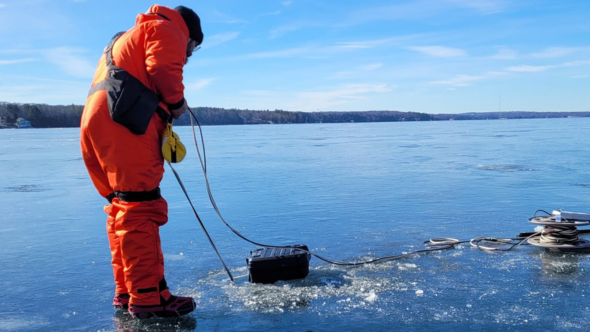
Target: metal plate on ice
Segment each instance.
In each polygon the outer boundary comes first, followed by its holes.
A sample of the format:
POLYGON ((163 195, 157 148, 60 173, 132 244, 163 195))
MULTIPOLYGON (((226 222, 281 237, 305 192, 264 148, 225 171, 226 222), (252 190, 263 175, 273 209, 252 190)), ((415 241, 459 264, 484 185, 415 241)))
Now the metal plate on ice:
POLYGON ((537 217, 529 218, 528 221, 533 224, 541 225, 558 226, 585 226, 590 225, 590 221, 568 221, 556 222, 555 217, 553 216, 544 216, 540 217, 537 217))

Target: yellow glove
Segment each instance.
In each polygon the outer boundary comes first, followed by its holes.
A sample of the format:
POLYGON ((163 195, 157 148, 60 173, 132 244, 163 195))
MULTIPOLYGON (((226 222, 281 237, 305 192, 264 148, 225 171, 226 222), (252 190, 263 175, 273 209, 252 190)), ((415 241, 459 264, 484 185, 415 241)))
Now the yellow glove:
POLYGON ((171 123, 170 122, 164 132, 162 144, 162 152, 164 159, 171 163, 177 163, 182 161, 186 155, 186 150, 185 146, 181 143, 178 135, 173 132, 171 123))

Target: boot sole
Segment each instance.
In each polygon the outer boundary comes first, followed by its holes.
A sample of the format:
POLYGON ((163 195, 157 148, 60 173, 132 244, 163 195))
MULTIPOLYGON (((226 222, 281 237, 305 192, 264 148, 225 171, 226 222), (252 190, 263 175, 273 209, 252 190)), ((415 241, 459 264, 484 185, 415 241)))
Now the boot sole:
POLYGON ((171 318, 180 317, 185 315, 195 310, 193 309, 189 310, 177 311, 171 311, 149 312, 145 312, 134 314, 132 314, 133 317, 140 320, 147 319, 155 317, 164 318, 171 318))
POLYGON ((164 318, 169 318, 180 317, 190 313, 190 312, 194 311, 195 307, 194 305, 192 308, 186 308, 181 310, 171 311, 167 310, 163 311, 145 312, 134 313, 130 314, 135 318, 142 320, 143 319, 147 319, 155 317, 164 318))
POLYGON ((134 318, 141 319, 146 319, 154 317, 167 318, 181 317, 195 310, 196 308, 196 304, 194 300, 190 302, 186 302, 181 305, 177 307, 178 304, 172 304, 170 310, 165 310, 165 307, 158 307, 164 310, 144 311, 137 312, 133 312, 130 309, 129 312, 134 318))
POLYGON ((194 311, 195 308, 191 308, 189 309, 180 310, 172 311, 166 311, 154 312, 154 315, 161 318, 165 318, 180 317, 185 315, 193 311, 194 311))
POLYGON ((155 314, 154 312, 142 312, 140 313, 132 314, 133 317, 140 320, 152 318, 156 315, 155 314))

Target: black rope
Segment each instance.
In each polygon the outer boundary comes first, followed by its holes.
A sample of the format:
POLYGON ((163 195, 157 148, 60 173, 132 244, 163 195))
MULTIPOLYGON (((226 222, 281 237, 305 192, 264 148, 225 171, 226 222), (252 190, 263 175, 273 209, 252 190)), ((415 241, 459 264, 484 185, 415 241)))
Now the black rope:
POLYGON ((231 281, 235 281, 230 271, 227 266, 223 260, 211 238, 206 229, 195 208, 187 192, 185 187, 176 171, 172 166, 170 162, 166 161, 172 170, 185 195, 201 227, 218 257, 222 263, 231 280, 231 281))

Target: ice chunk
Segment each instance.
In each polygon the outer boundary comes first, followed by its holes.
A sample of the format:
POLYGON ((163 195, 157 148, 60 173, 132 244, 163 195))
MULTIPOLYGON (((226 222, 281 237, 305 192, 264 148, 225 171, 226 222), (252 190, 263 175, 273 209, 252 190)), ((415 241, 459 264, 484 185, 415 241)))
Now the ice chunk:
POLYGON ((371 292, 364 300, 368 302, 373 302, 377 299, 377 295, 373 292, 371 292))

